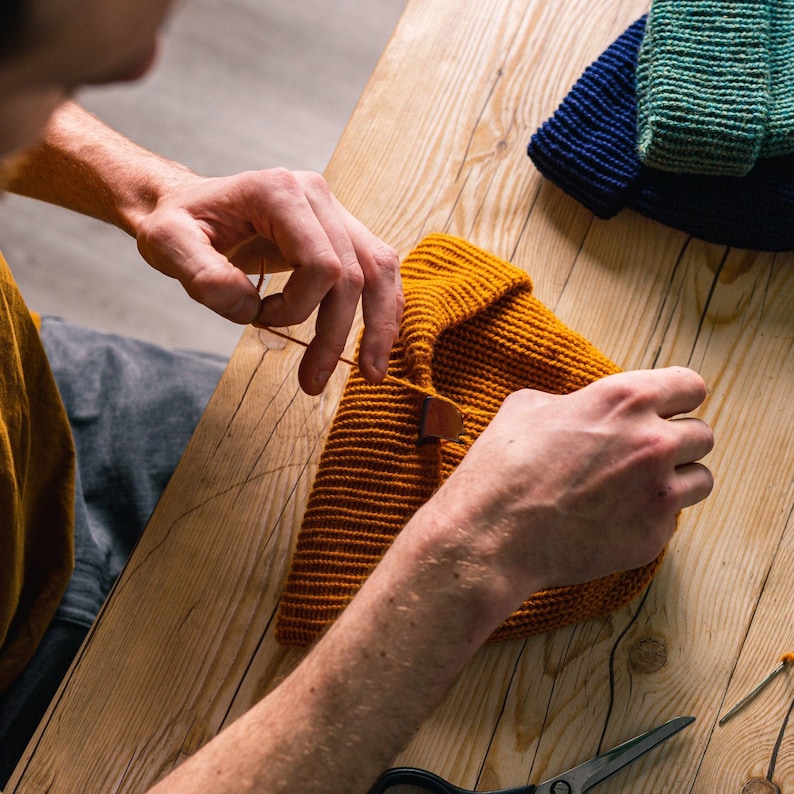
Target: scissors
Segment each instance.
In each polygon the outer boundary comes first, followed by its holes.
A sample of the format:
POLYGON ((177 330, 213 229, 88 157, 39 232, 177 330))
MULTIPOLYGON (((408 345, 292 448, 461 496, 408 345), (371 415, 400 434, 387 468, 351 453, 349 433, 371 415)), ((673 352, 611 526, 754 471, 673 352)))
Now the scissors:
MULTIPOLYGON (((695 721, 695 717, 677 717, 610 750, 562 774, 537 785, 529 785, 489 792, 478 792, 482 794, 583 794, 673 736, 695 721)), ((382 773, 369 794, 383 794, 397 785, 414 785, 434 794, 478 794, 472 791, 455 786, 433 773, 422 769, 410 767, 397 767, 382 773)))

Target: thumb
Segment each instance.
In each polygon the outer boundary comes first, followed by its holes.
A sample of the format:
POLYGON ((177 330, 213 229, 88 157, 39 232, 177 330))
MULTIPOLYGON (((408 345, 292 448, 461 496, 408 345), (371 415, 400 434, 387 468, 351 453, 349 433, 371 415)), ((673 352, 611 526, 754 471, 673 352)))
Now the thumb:
POLYGON ((172 214, 166 224, 162 220, 142 225, 137 237, 137 246, 143 258, 153 267, 162 273, 178 280, 190 297, 232 322, 243 324, 251 323, 259 315, 261 302, 255 287, 246 275, 225 256, 215 249, 205 235, 198 230, 193 223, 172 214))
POLYGON ((227 319, 238 324, 247 324, 253 322, 260 313, 261 301, 255 287, 244 273, 232 264, 223 256, 213 252, 216 255, 207 258, 198 269, 186 268, 177 276, 190 297, 227 319))

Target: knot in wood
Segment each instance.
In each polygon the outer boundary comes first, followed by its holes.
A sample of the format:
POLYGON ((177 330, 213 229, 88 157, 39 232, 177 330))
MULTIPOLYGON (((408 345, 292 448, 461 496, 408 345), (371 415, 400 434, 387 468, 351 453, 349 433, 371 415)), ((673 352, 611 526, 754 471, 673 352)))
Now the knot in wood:
POLYGON ((656 672, 667 663, 667 651, 666 644, 661 640, 654 638, 645 638, 633 646, 629 652, 628 664, 631 672, 638 674, 648 674, 656 672))
POLYGON ((748 781, 745 784, 742 790, 742 794, 781 794, 780 788, 775 784, 765 779, 755 778, 748 781))

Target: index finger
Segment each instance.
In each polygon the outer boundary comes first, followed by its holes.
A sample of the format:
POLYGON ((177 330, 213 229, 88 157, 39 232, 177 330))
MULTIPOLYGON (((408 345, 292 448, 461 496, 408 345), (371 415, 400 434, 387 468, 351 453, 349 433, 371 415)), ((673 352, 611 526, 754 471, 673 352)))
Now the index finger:
POLYGON ((623 371, 595 381, 585 388, 599 390, 603 398, 615 406, 632 405, 639 411, 651 410, 662 418, 666 419, 695 410, 703 401, 707 394, 706 386, 702 378, 692 370, 682 367, 668 367, 670 368, 623 371))
POLYGON ((394 250, 379 239, 337 202, 340 214, 343 218, 354 246, 359 266, 363 274, 362 306, 364 326, 358 357, 359 367, 365 378, 372 382, 379 382, 387 373, 389 355, 398 335, 405 302, 402 286, 399 258, 394 250))
POLYGON ((694 371, 688 368, 675 366, 651 371, 658 377, 658 389, 656 407, 658 414, 663 418, 668 419, 674 416, 691 412, 698 408, 704 401, 708 393, 706 385, 702 377, 694 371))
POLYGON ((258 233, 273 243, 285 265, 294 269, 282 293, 265 297, 256 325, 288 326, 300 323, 307 319, 345 272, 344 258, 352 251, 352 246, 341 223, 334 213, 330 193, 319 175, 302 175, 301 181, 293 172, 280 171, 268 175, 272 190, 269 196, 268 213, 255 227, 258 233))

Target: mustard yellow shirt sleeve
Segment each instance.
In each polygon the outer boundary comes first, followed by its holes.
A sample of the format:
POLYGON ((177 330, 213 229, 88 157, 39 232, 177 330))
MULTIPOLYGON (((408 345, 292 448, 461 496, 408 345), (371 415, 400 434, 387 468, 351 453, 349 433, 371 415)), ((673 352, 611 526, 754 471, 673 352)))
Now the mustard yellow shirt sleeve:
POLYGON ((0 254, 0 692, 8 687, 30 660, 54 614, 66 588, 73 567, 74 475, 74 450, 68 421, 33 319, 27 309, 5 260, 0 254))

